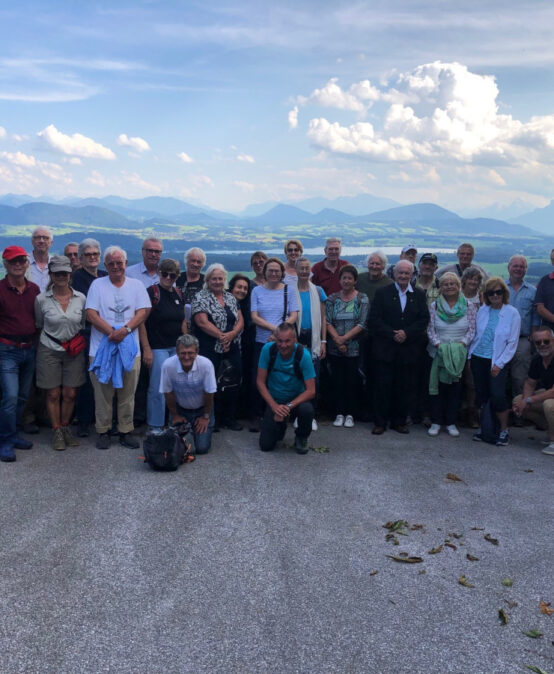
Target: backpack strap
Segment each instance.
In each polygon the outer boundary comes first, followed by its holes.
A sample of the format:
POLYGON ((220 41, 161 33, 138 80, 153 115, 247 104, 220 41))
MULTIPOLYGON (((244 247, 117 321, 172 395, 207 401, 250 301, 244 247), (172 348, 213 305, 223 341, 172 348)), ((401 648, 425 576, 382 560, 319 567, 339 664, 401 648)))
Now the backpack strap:
POLYGON ((286 321, 287 316, 288 300, 288 286, 285 282, 284 287, 284 302, 283 313, 281 321, 282 323, 286 321))
MULTIPOLYGON (((293 366, 295 375, 302 381, 304 381, 304 376, 300 365, 304 352, 304 345, 297 343, 294 355, 293 366)), ((270 348, 268 365, 267 370, 267 375, 268 377, 275 364, 276 358, 278 353, 277 344, 273 342, 270 348)))
POLYGON ((276 359, 277 355, 277 346, 275 342, 273 342, 270 347, 269 354, 269 358, 267 370, 267 375, 269 378, 269 375, 275 364, 276 359))

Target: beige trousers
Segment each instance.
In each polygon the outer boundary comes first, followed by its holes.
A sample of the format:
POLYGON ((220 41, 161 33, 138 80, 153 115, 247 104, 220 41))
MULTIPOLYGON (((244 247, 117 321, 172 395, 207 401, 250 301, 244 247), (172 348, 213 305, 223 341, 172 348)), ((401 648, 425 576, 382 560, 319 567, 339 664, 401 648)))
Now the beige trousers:
MULTIPOLYGON (((107 384, 100 383, 94 373, 90 371, 90 377, 94 392, 96 416, 95 428, 98 434, 106 433, 112 428, 113 402, 114 392, 117 396, 117 410, 118 432, 123 433, 128 433, 134 430, 133 420, 134 412, 134 397, 140 371, 141 357, 136 357, 132 369, 123 375, 123 389, 114 389, 111 382, 107 384)), ((90 357, 91 365, 94 359, 90 357)))
MULTIPOLYGON (((548 429, 550 440, 554 440, 554 399, 549 399, 542 402, 535 402, 527 406, 524 410, 522 416, 535 424, 540 430, 544 430, 548 429)), ((521 400, 522 396, 519 395, 514 398, 514 402, 521 400)), ((534 392, 536 393, 544 391, 544 389, 541 389, 534 392)))

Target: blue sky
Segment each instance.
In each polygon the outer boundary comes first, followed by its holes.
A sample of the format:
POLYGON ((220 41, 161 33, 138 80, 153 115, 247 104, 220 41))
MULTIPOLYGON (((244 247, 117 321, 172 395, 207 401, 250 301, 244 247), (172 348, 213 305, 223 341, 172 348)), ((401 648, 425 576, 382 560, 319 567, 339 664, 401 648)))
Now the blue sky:
POLYGON ((552 35, 554 8, 550 2, 464 2, 461 8, 450 2, 385 1, 381 2, 221 2, 49 2, 22 2, 0 12, 0 194, 9 192, 57 196, 173 196, 227 210, 239 210, 249 203, 320 196, 333 197, 368 192, 402 202, 429 201, 457 210, 523 201, 531 207, 545 205, 554 194, 554 49, 552 35))

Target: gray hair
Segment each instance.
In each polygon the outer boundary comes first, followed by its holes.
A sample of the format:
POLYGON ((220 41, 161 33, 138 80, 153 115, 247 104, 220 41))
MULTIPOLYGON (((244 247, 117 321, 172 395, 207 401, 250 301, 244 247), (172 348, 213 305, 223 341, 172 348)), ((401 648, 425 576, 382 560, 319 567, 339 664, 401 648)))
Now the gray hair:
POLYGON ((107 258, 115 253, 121 253, 126 261, 127 261, 127 255, 126 251, 119 246, 115 245, 111 245, 113 246, 110 246, 105 250, 103 258, 104 264, 106 263, 107 258))
POLYGON ((204 251, 200 248, 198 247, 192 247, 185 252, 184 257, 184 261, 186 265, 189 256, 193 254, 196 254, 200 256, 203 260, 203 266, 205 265, 206 261, 206 255, 204 251))
POLYGON ((301 255, 295 262, 295 269, 297 269, 300 263, 308 262, 311 266, 311 263, 308 257, 301 255))
POLYGON ((91 248, 97 249, 100 254, 101 248, 100 243, 96 239, 90 238, 85 238, 79 245, 78 253, 80 258, 83 256, 86 249, 91 248))
POLYGON ((483 280, 483 275, 480 270, 476 267, 471 266, 466 268, 463 273, 461 279, 461 284, 463 289, 467 280, 474 278, 479 278, 479 283, 482 284, 483 280))
POLYGON ((185 334, 179 336, 176 341, 176 350, 180 347, 187 348, 194 347, 198 353, 199 349, 199 342, 197 338, 193 335, 189 334, 185 334))
POLYGON ((413 275, 413 273, 415 269, 415 265, 410 261, 406 259, 400 259, 396 264, 394 268, 395 273, 401 263, 402 265, 408 264, 410 267, 410 271, 413 275))
POLYGON ((508 262, 508 268, 514 260, 519 259, 525 260, 524 261, 527 269, 528 263, 527 259, 524 255, 520 254, 515 254, 510 257, 510 258, 508 262))
POLYGON ((66 243, 64 247, 64 251, 66 250, 68 246, 79 246, 79 243, 77 242, 72 242, 74 241, 66 243))
POLYGON ((31 238, 32 238, 40 231, 44 231, 48 233, 51 243, 53 240, 53 235, 51 230, 46 226, 39 225, 32 231, 31 238))
POLYGON ((341 238, 337 237, 330 237, 326 239, 325 244, 325 248, 328 247, 329 244, 332 243, 336 242, 337 243, 340 245, 342 245, 342 243, 341 238))
POLYGON ((157 237, 153 236, 147 236, 143 241, 143 246, 146 242, 151 241, 157 243, 159 243, 162 247, 163 250, 163 244, 162 240, 157 237))
POLYGON ((221 271, 224 273, 225 281, 225 287, 227 287, 227 271, 223 265, 223 264, 215 262, 211 264, 208 268, 205 273, 203 288, 206 289, 208 288, 208 282, 212 274, 216 271, 221 271))
POLYGON ((366 259, 365 264, 366 268, 368 266, 370 261, 373 256, 376 256, 381 260, 383 267, 387 267, 386 266, 388 262, 388 258, 382 250, 376 250, 368 255, 366 259))

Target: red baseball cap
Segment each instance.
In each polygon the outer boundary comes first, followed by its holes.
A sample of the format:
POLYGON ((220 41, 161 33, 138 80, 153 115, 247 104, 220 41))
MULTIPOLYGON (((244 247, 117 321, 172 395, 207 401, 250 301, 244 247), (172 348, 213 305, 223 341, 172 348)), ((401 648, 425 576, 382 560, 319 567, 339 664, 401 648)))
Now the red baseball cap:
POLYGON ((17 257, 25 256, 28 257, 29 255, 25 250, 25 249, 19 246, 12 245, 5 248, 2 255, 2 258, 9 261, 17 257))

